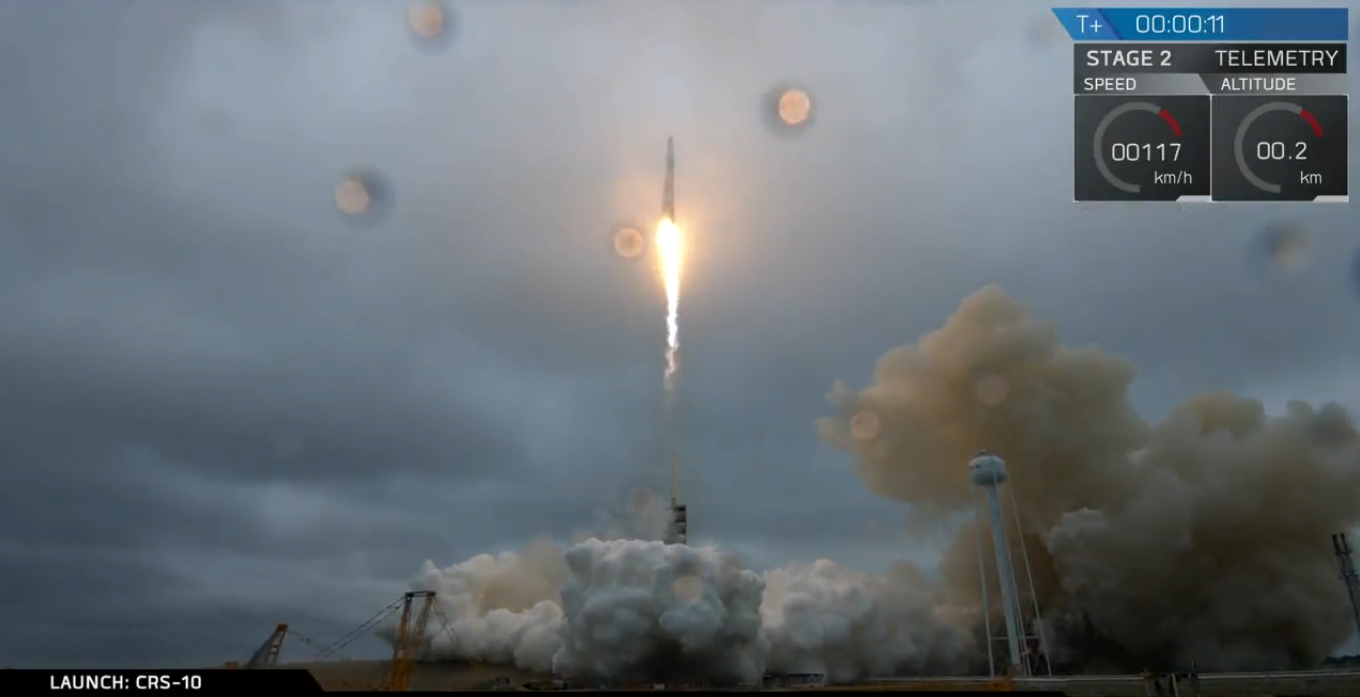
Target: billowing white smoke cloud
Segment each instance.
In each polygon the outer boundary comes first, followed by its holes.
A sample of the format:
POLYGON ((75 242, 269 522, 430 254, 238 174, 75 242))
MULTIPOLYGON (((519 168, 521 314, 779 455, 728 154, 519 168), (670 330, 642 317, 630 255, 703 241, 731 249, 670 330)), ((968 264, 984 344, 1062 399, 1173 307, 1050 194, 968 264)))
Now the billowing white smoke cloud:
POLYGON ((559 635, 563 617, 559 589, 568 575, 568 568, 559 549, 550 542, 536 542, 520 554, 479 555, 442 571, 429 561, 412 585, 414 589, 435 591, 440 614, 428 627, 427 636, 436 655, 454 656, 480 662, 511 664, 539 672, 549 672, 560 644, 559 635))
POLYGON ((549 543, 536 543, 522 554, 482 555, 440 571, 429 563, 413 586, 434 592, 451 626, 442 629, 442 617, 431 622, 430 656, 512 664, 525 669, 584 678, 623 680, 663 677, 721 684, 757 681, 764 672, 822 672, 838 682, 876 675, 959 672, 974 649, 966 629, 940 616, 941 598, 914 567, 901 566, 881 578, 852 572, 825 561, 766 572, 763 576, 745 568, 735 556, 714 548, 664 544, 656 541, 589 539, 562 552, 549 543))
POLYGON ((940 616, 945 605, 934 584, 929 583, 913 565, 901 564, 884 576, 872 576, 841 568, 825 559, 808 566, 798 565, 767 572, 762 612, 771 648, 770 668, 776 673, 825 673, 833 682, 845 682, 867 676, 927 674, 951 674, 967 668, 966 659, 972 650, 971 638, 959 627, 940 616))
POLYGON ((553 662, 557 674, 639 679, 651 676, 691 677, 719 682, 755 682, 762 676, 766 644, 760 626, 760 605, 764 584, 760 576, 744 568, 735 557, 712 548, 627 540, 607 542, 592 539, 568 549, 565 558, 571 573, 562 589, 564 621, 561 647, 553 662))

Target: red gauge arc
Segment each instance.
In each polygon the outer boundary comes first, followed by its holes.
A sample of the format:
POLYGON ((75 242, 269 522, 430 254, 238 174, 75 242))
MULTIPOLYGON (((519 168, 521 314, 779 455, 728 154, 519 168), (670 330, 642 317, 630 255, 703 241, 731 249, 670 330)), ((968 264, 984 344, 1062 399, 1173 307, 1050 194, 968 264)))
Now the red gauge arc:
POLYGON ((1298 115, 1308 123, 1316 137, 1321 138, 1324 134, 1322 126, 1314 114, 1306 108, 1301 108, 1298 115))
POLYGON ((1181 126, 1172 114, 1165 109, 1160 109, 1159 114, 1158 115, 1167 123, 1175 137, 1181 137, 1183 133, 1181 126))

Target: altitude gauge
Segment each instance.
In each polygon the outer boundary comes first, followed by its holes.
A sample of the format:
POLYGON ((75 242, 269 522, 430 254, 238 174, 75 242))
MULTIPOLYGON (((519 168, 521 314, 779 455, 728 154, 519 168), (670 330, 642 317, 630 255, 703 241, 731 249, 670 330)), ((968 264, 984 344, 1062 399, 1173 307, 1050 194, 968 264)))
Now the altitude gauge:
POLYGON ((1214 199, 1219 200, 1259 201, 1345 201, 1348 194, 1347 163, 1347 126, 1348 98, 1343 95, 1290 95, 1273 96, 1216 96, 1214 115, 1214 199))
POLYGON ((1208 199, 1210 192, 1210 99, 1206 96, 1102 96, 1076 95, 1075 100, 1075 201, 1173 201, 1187 199, 1208 199))

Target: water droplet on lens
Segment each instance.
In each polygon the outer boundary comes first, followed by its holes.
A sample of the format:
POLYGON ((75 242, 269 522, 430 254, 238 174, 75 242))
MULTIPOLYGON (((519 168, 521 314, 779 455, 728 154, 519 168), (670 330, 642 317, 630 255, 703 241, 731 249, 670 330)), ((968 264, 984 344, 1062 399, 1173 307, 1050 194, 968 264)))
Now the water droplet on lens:
POLYGON ((344 175, 336 184, 333 191, 333 200, 336 207, 346 219, 358 224, 369 224, 377 222, 388 212, 391 206, 392 194, 391 188, 384 177, 375 170, 367 168, 357 168, 344 175))
POLYGON ((1290 221, 1274 221, 1263 227, 1256 237, 1250 253, 1251 263, 1261 275, 1271 279, 1279 279, 1294 275, 1309 265, 1312 260, 1312 241, 1311 236, 1305 227, 1298 223, 1290 221))
POLYGON ((774 88, 767 93, 763 101, 764 120, 769 128, 778 135, 794 135, 806 129, 812 122, 815 114, 814 101, 809 91, 799 86, 785 85, 774 88))
POLYGON ((864 409, 855 413, 851 419, 850 426, 851 433, 854 438, 861 441, 868 441, 877 437, 880 431, 881 423, 878 415, 872 410, 864 409))
POLYGON ((1005 377, 998 375, 989 375, 978 382, 976 389, 978 400, 988 406, 997 406, 1006 400, 1009 395, 1010 386, 1005 377))
POLYGON ((452 35, 454 18, 452 10, 442 2, 431 0, 424 0, 407 7, 407 27, 410 34, 416 42, 423 46, 436 47, 444 45, 452 35))
POLYGON ((641 256, 645 248, 645 238, 636 227, 626 226, 616 230, 613 239, 613 248, 618 255, 626 259, 633 259, 641 256))

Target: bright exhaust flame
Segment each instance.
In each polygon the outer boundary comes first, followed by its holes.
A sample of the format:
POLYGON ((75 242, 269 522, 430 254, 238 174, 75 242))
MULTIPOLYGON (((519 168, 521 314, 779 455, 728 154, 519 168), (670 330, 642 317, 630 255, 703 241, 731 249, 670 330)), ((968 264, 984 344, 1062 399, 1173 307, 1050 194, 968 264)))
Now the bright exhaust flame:
POLYGON ((660 270, 667 301, 667 342, 665 371, 663 381, 667 390, 673 388, 675 375, 678 369, 677 354, 679 348, 678 327, 678 312, 683 264, 685 251, 683 238, 679 229, 671 219, 665 218, 659 225, 656 237, 656 245, 660 270))

